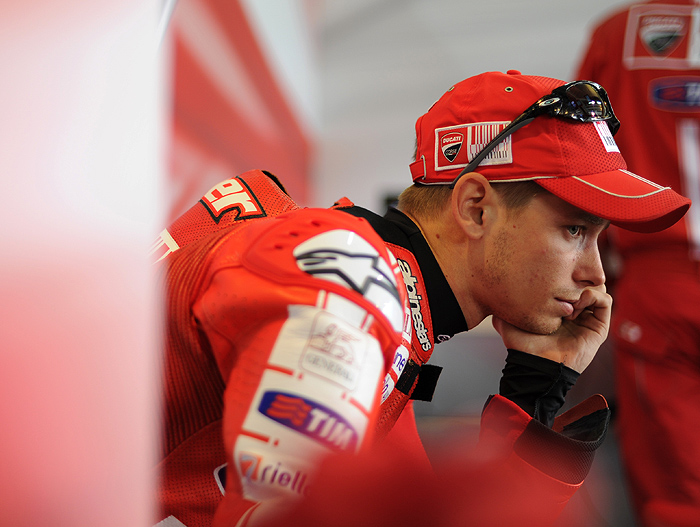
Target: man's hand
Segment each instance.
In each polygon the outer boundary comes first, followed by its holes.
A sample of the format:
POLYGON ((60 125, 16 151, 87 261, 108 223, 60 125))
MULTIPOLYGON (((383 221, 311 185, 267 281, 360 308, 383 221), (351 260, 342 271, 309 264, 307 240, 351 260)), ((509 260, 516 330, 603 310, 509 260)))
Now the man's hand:
POLYGON ((539 335, 522 330, 496 317, 492 318, 492 323, 507 348, 515 349, 562 363, 580 373, 584 371, 593 359, 598 349, 607 337, 610 324, 612 297, 606 293, 605 285, 586 289, 574 306, 574 313, 562 319, 562 324, 558 330, 548 335, 539 335))

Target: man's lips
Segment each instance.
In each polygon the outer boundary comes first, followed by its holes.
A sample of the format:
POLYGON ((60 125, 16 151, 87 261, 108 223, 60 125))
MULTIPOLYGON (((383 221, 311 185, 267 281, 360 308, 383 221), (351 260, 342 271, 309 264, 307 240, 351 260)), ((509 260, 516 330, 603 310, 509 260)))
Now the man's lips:
POLYGON ((558 301, 565 313, 566 314, 562 316, 567 316, 571 315, 574 311, 574 304, 579 300, 572 300, 560 298, 556 298, 557 302, 558 301))

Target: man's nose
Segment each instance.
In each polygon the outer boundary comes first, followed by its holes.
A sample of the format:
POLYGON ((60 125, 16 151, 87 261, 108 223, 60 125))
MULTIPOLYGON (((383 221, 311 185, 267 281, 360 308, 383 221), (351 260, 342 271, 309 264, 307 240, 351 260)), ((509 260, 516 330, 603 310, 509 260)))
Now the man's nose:
POLYGON ((575 273, 574 278, 577 282, 583 282, 588 286, 598 286, 604 284, 606 279, 601 257, 600 252, 597 245, 592 245, 581 257, 578 262, 575 273))

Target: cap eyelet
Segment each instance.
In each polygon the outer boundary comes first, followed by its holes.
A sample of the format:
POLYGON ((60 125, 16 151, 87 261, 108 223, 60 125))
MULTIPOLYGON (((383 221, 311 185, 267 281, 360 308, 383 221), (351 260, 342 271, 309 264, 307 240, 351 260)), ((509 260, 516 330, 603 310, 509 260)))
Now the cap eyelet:
POLYGON ((510 86, 509 86, 505 88, 505 91, 509 93, 512 92, 513 92, 514 88, 510 86))

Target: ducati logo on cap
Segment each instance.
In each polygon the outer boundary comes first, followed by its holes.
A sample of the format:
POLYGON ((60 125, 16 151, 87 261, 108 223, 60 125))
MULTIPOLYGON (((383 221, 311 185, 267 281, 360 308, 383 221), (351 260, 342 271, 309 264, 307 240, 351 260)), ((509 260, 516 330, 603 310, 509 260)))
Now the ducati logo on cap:
POLYGON ((455 132, 442 136, 440 146, 444 156, 451 162, 454 161, 462 146, 464 141, 464 135, 457 132, 455 132))
MULTIPOLYGON (((509 122, 500 121, 498 122, 483 122, 457 125, 439 128, 435 128, 435 170, 439 171, 465 167, 509 122)), ((508 164, 513 162, 512 156, 511 137, 508 136, 486 157, 481 161, 480 166, 508 164)))

